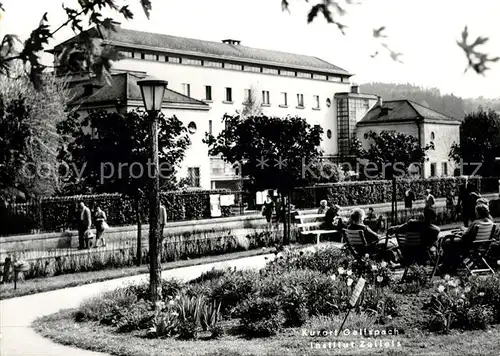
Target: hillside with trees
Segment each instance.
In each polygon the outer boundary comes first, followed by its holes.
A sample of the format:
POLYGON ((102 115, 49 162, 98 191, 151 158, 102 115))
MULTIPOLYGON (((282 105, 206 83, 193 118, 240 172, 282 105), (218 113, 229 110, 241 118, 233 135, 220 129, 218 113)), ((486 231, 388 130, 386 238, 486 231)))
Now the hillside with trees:
POLYGON ((364 93, 375 94, 380 96, 385 100, 409 99, 423 105, 431 108, 449 116, 462 120, 466 114, 475 111, 480 107, 500 112, 500 98, 492 99, 482 97, 466 99, 452 95, 446 94, 442 94, 438 88, 425 88, 409 84, 377 83, 368 83, 360 85, 360 90, 364 93))

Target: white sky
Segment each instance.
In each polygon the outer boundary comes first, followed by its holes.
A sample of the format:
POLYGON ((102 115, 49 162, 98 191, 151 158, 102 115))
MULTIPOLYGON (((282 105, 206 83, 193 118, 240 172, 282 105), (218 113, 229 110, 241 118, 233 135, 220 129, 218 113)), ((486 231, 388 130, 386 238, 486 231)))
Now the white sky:
MULTIPOLYGON (((465 75, 466 57, 456 43, 465 24, 469 26, 469 31, 474 38, 480 35, 491 37, 483 50, 500 57, 500 0, 359 0, 363 4, 350 7, 350 12, 340 20, 349 26, 346 37, 321 18, 308 25, 306 19, 309 6, 304 0, 291 0, 291 14, 281 11, 281 0, 152 0, 153 8, 151 19, 147 20, 137 0, 127 0, 136 17, 131 21, 115 18, 126 28, 215 41, 230 38, 241 40, 242 45, 317 56, 343 68, 356 75, 353 80, 358 83, 377 81, 400 83, 410 83, 426 87, 437 87, 444 93, 451 93, 464 97, 500 97, 500 62, 494 63, 484 77, 469 70, 465 75), (395 51, 403 53, 403 64, 392 61, 385 50, 372 37, 372 28, 387 26, 388 43, 395 51), (380 53, 374 60, 370 57, 378 48, 380 53)), ((48 12, 50 25, 55 27, 64 22, 65 16, 60 0, 1 0, 6 11, 0 21, 0 34, 15 33, 24 39, 37 24, 44 12, 48 12)), ((57 32, 54 45, 72 36, 71 29, 57 32)), ((74 5, 77 0, 65 0, 65 5, 74 5)), ((46 62, 50 63, 51 58, 47 55, 46 62)), ((119 4, 125 3, 120 0, 114 0, 119 4)))

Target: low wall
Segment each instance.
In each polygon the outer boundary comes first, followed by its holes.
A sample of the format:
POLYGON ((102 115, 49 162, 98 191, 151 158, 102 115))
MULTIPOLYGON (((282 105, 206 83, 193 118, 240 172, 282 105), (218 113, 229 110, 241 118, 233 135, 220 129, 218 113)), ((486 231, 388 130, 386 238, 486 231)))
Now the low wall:
MULTIPOLYGON (((78 248, 78 231, 68 231, 66 232, 9 236, 0 238, 0 253, 5 253, 10 251, 29 250, 42 250, 72 248, 78 248)), ((258 228, 266 224, 266 220, 259 214, 254 214, 250 215, 189 221, 184 221, 167 223, 164 232, 166 236, 188 232, 189 233, 223 229, 229 229, 233 230, 258 228)), ((137 226, 131 226, 111 227, 105 233, 105 238, 107 243, 130 241, 135 242, 137 238, 137 226)), ((142 225, 142 242, 147 241, 149 234, 149 225, 142 225)))

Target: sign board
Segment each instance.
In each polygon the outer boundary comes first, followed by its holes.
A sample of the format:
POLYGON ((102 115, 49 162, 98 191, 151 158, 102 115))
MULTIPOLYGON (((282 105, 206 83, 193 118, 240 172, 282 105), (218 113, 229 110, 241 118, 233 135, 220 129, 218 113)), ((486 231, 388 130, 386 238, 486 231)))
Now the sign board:
POLYGON ((220 198, 220 205, 223 206, 230 206, 235 205, 235 195, 233 194, 229 194, 231 195, 221 195, 220 198))
POLYGON ((212 195, 210 195, 210 207, 211 217, 219 217, 222 215, 220 201, 220 195, 216 194, 212 195))
POLYGON ((355 306, 364 288, 365 284, 365 279, 361 277, 360 277, 355 287, 352 295, 350 299, 349 304, 353 307, 355 306))

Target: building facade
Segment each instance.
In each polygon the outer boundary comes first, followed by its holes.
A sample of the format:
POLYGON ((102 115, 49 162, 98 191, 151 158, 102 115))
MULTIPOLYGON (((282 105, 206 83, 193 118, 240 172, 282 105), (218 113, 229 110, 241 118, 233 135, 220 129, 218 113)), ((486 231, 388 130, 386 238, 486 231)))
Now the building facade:
MULTIPOLYGON (((201 188, 234 187, 236 176, 233 168, 218 157, 207 157, 207 150, 194 142, 201 141, 206 131, 215 135, 225 128, 222 119, 225 114, 234 114, 243 110, 247 102, 253 102, 263 114, 270 116, 299 116, 305 118, 312 125, 318 124, 324 129, 324 135, 321 147, 326 155, 338 155, 337 139, 338 134, 337 111, 335 93, 350 91, 350 73, 341 68, 315 57, 246 47, 234 40, 224 40, 219 43, 123 29, 118 26, 116 31, 100 31, 99 35, 103 45, 114 45, 124 57, 113 63, 113 73, 134 72, 137 76, 145 75, 168 81, 168 88, 172 91, 206 104, 208 110, 201 111, 196 108, 162 108, 166 115, 174 114, 187 125, 192 122, 191 118, 197 117, 197 129, 180 175, 185 177, 188 171, 199 171, 201 188), (190 160, 190 156, 198 158, 190 160)), ((78 40, 77 36, 53 48, 55 63, 63 48, 78 40)), ((97 35, 97 29, 90 29, 91 35, 97 35)), ((126 107, 141 106, 140 101, 126 107)))
MULTIPOLYGON (((321 147, 325 156, 341 158, 349 156, 352 139, 356 135, 363 140, 363 133, 369 128, 377 129, 385 126, 380 123, 374 126, 366 122, 366 116, 377 104, 377 96, 359 93, 358 87, 350 84, 350 72, 315 57, 247 47, 236 40, 224 40, 219 43, 130 30, 117 26, 116 31, 98 30, 94 28, 88 30, 90 36, 99 38, 102 46, 113 45, 124 57, 113 63, 111 86, 95 85, 96 78, 81 77, 74 73, 70 76, 73 88, 79 95, 75 102, 81 112, 97 108, 122 111, 131 110, 143 107, 137 81, 146 77, 153 77, 168 81, 168 90, 162 106, 163 113, 167 116, 175 115, 188 127, 192 143, 178 172, 179 178, 189 178, 192 187, 237 189, 241 180, 234 168, 219 157, 209 157, 207 145, 202 142, 207 132, 216 135, 224 129, 223 115, 241 113, 246 107, 269 116, 285 117, 289 115, 305 118, 311 125, 320 125, 324 131, 321 147)), ((432 127, 435 123, 427 122, 421 133, 425 136, 445 128, 452 130, 446 138, 454 137, 455 125, 432 127)), ((53 48, 56 68, 59 56, 65 47, 79 42, 78 35, 53 48)), ((413 125, 406 124, 392 127, 416 134, 413 125)), ((443 152, 451 143, 442 140, 443 152)), ((440 152, 435 160, 443 158, 440 152)), ((396 124, 391 121, 386 128, 396 124)), ((422 143, 426 142, 427 137, 422 137, 422 143)))
POLYGON ((443 176, 454 176, 455 163, 448 158, 452 145, 459 142, 460 132, 460 121, 440 113, 410 100, 396 100, 384 102, 380 99, 378 103, 362 117, 356 126, 356 134, 365 149, 368 149, 371 143, 367 136, 369 132, 395 131, 407 134, 417 138, 420 146, 424 147, 432 143, 434 148, 427 151, 428 160, 422 164, 419 174, 425 178, 443 176))

